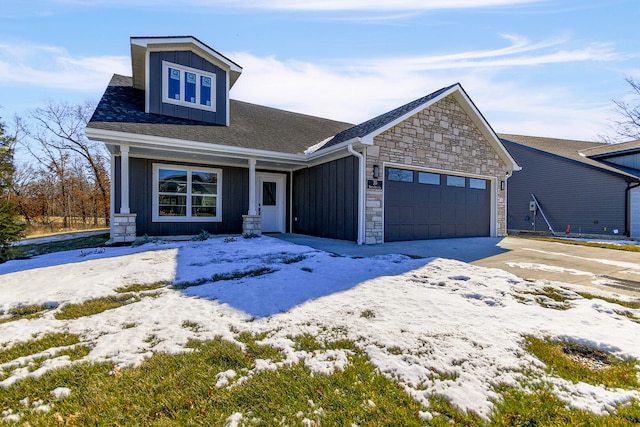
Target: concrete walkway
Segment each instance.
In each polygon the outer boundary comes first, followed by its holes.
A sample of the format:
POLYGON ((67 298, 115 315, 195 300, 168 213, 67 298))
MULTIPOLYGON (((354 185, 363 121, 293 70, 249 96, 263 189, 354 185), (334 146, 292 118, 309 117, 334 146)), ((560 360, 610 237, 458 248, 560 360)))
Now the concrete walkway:
POLYGON ((428 258, 435 257, 453 259, 484 267, 501 269, 527 280, 545 280, 584 285, 640 298, 640 253, 551 242, 531 238, 513 237, 493 238, 487 237, 475 238, 443 239, 387 243, 376 245, 358 245, 353 242, 293 234, 275 234, 270 236, 287 241, 342 255, 366 257, 384 254, 395 253, 428 258))

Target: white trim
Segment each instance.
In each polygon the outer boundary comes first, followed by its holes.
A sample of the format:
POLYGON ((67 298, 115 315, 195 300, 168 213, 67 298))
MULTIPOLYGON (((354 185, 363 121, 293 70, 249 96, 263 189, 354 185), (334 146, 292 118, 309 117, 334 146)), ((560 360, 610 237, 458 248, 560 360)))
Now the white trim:
POLYGON ((352 143, 347 146, 348 151, 357 158, 359 162, 358 185, 358 195, 357 199, 358 207, 357 230, 357 244, 361 245, 365 243, 366 231, 365 224, 366 226, 365 191, 366 188, 365 183, 366 178, 365 169, 366 164, 365 153, 359 153, 353 149, 352 143))
POLYGON ((120 214, 130 214, 129 195, 129 146, 125 145, 120 145, 121 165, 121 193, 120 214))
POLYGON ((254 216, 257 215, 256 204, 256 159, 252 158, 248 160, 249 168, 249 206, 248 215, 254 216))
POLYGON ((152 179, 153 183, 152 194, 152 222, 172 223, 177 222, 183 223, 188 222, 198 223, 203 222, 222 222, 222 169, 204 168, 197 166, 189 166, 161 163, 153 163, 153 175, 152 179), (187 191, 183 194, 186 198, 186 215, 182 217, 172 216, 159 216, 159 193, 158 189, 159 183, 159 169, 173 169, 187 171, 187 191), (193 171, 202 172, 213 173, 217 174, 216 210, 216 217, 191 217, 192 195, 191 191, 192 177, 193 171))
POLYGON ((150 110, 150 96, 151 92, 150 87, 150 79, 151 81, 150 75, 151 73, 149 63, 150 65, 150 51, 146 49, 145 54, 145 113, 149 114, 150 110))
POLYGON ((219 62, 225 65, 229 70, 241 73, 243 68, 193 37, 188 36, 186 37, 158 37, 138 38, 132 37, 130 41, 133 44, 149 49, 158 51, 176 49, 170 45, 181 44, 192 44, 214 58, 219 62), (165 44, 170 46, 163 49, 158 47, 157 45, 165 45, 165 44))
POLYGON ((216 110, 216 74, 163 60, 162 63, 162 76, 161 80, 162 84, 162 102, 185 107, 215 112, 216 110), (180 99, 176 99, 168 97, 169 79, 167 73, 169 68, 175 69, 180 71, 180 88, 179 93, 180 99), (207 77, 211 79, 210 84, 211 94, 210 105, 201 104, 201 76, 207 77), (194 102, 186 101, 186 73, 194 74, 196 77, 194 102))
POLYGON ((635 239, 640 239, 640 186, 635 186, 629 190, 629 237, 635 239))
POLYGON ((110 183, 110 238, 113 238, 113 222, 115 215, 115 194, 116 170, 116 166, 115 161, 116 157, 114 153, 111 153, 110 178, 111 176, 110 183))

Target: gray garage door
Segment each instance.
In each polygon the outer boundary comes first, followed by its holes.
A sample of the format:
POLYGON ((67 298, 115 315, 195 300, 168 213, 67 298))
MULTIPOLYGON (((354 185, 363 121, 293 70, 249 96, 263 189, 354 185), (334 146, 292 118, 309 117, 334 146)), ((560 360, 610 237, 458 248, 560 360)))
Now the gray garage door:
POLYGON ((490 186, 488 180, 391 168, 385 168, 385 241, 396 241, 443 238, 490 236, 490 186))

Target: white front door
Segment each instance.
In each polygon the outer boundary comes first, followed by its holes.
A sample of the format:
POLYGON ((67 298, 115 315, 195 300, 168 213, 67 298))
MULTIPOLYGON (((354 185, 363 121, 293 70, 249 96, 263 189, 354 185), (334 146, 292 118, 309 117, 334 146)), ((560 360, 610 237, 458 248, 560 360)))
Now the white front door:
POLYGON ((258 212, 261 216, 262 226, 262 232, 285 232, 285 175, 265 173, 256 173, 257 187, 256 195, 257 197, 256 204, 258 207, 258 212))

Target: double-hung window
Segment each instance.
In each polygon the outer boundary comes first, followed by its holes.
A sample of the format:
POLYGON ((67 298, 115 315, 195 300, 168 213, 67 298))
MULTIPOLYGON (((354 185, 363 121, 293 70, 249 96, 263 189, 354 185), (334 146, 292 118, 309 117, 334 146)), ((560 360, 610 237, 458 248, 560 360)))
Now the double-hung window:
POLYGON ((222 170, 216 169, 160 164, 154 164, 153 170, 154 176, 153 207, 153 222, 218 222, 222 220, 221 203, 221 194, 222 170))
POLYGON ((195 108, 215 111, 215 87, 216 75, 214 74, 164 61, 162 62, 163 82, 163 94, 162 98, 163 102, 195 108))

